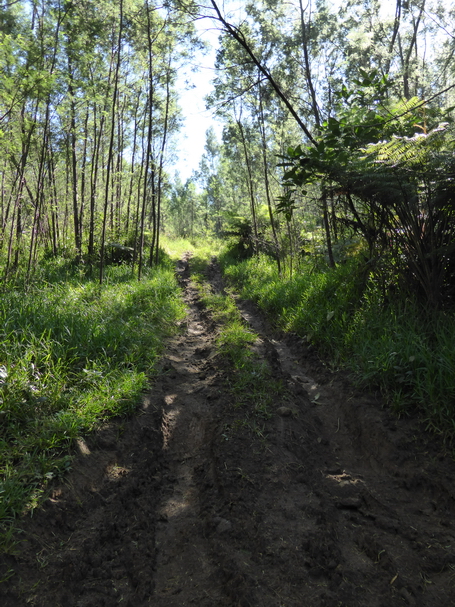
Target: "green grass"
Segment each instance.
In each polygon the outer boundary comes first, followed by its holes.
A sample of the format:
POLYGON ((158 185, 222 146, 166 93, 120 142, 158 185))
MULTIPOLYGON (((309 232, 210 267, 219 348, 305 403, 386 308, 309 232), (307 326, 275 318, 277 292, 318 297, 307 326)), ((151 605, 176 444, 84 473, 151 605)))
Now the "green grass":
POLYGON ((100 287, 96 277, 92 280, 60 261, 47 268, 43 266, 38 280, 25 289, 10 289, 1 294, 0 311, 0 524, 11 522, 19 515, 37 505, 50 480, 66 472, 71 464, 71 449, 75 440, 113 417, 132 413, 139 403, 141 394, 152 379, 165 337, 176 331, 176 321, 184 317, 184 308, 172 268, 162 267, 145 271, 142 282, 131 276, 131 270, 126 266, 106 268, 106 282, 100 287))
POLYGON ((208 238, 204 239, 200 238, 189 239, 179 238, 173 239, 163 236, 161 240, 162 245, 166 252, 173 261, 181 259, 184 254, 189 252, 191 255, 191 266, 195 272, 200 272, 210 260, 211 257, 218 254, 222 249, 222 242, 214 238, 208 238))
POLYGON ((240 291, 242 296, 256 301, 282 330, 296 333, 318 350, 334 367, 347 369, 356 383, 363 387, 381 389, 394 411, 399 415, 418 412, 431 430, 455 437, 455 315, 441 312, 426 313, 409 300, 386 302, 380 290, 359 259, 353 258, 333 269, 302 266, 301 273, 290 279, 279 278, 273 263, 266 257, 235 263, 227 256, 221 255, 225 276, 240 291))
POLYGON ((228 290, 225 295, 214 293, 208 284, 197 276, 193 278, 199 286, 202 301, 210 312, 213 318, 220 326, 216 343, 219 351, 229 364, 228 379, 228 388, 234 399, 234 408, 246 407, 247 427, 254 432, 257 427, 257 418, 267 419, 271 417, 273 404, 276 400, 276 395, 282 391, 282 387, 279 381, 274 379, 267 364, 257 359, 252 348, 258 337, 251 329, 246 326, 235 303, 232 293, 228 290))

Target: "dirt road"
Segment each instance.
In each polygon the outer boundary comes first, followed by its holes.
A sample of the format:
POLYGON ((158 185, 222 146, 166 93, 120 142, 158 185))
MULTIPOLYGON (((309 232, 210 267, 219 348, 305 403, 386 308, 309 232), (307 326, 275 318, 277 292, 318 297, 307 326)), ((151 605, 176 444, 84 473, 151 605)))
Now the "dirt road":
MULTIPOLYGON (((0 580, 1 607, 95 607, 119 605, 134 607, 245 607, 453 607, 455 603, 455 463, 436 439, 421 432, 416 421, 393 419, 375 397, 356 393, 341 374, 332 374, 298 340, 274 335, 254 307, 244 302, 237 302, 244 318, 259 335, 255 350, 271 365, 282 386, 270 419, 261 420, 252 432, 251 411, 234 406, 228 387, 230 371, 215 349, 217 327, 204 310, 189 276, 186 260, 178 266, 188 308, 187 322, 180 335, 169 342, 160 376, 135 419, 111 425, 80 445, 72 473, 54 491, 42 510, 22 522, 23 534, 15 554, 0 555, 0 580)), ((220 288, 220 274, 214 262, 206 274, 216 290, 220 288)))

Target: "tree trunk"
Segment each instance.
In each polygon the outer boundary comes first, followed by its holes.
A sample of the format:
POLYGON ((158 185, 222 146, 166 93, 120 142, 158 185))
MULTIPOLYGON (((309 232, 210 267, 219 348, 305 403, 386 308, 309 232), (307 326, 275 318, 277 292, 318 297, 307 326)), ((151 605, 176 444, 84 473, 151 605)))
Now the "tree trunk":
POLYGON ((269 216, 276 253, 276 258, 278 273, 281 275, 280 249, 277 234, 273 213, 268 172, 267 148, 266 139, 262 95, 261 86, 259 83, 259 107, 260 111, 259 118, 260 116, 259 125, 261 134, 264 175, 266 196, 269 216))
POLYGON ((119 75, 121 59, 121 48, 123 28, 123 0, 120 0, 119 7, 119 24, 117 46, 117 61, 114 76, 114 86, 111 111, 111 127, 106 174, 105 187, 105 195, 102 227, 100 261, 100 271, 99 278, 100 284, 102 284, 104 275, 105 237, 106 235, 106 226, 108 206, 110 177, 113 155, 115 128, 115 120, 118 86, 119 75))
POLYGON ((166 78, 166 98, 165 113, 161 146, 158 176, 157 197, 156 220, 156 231, 155 254, 153 261, 153 249, 151 249, 151 265, 159 263, 159 249, 160 235, 161 213, 161 202, 163 179, 163 170, 165 151, 167 140, 169 120, 170 96, 171 55, 169 51, 168 58, 168 62, 166 78))
MULTIPOLYGON (((148 84, 149 88, 148 95, 148 107, 147 136, 145 166, 145 171, 140 226, 138 280, 140 280, 142 275, 143 255, 144 235, 147 197, 149 182, 149 174, 150 164, 152 164, 150 180, 152 189, 152 218, 155 212, 154 189, 154 171, 153 162, 151 158, 152 153, 153 121, 154 88, 153 77, 153 54, 151 30, 150 9, 148 1, 146 1, 147 21, 148 65, 148 84)), ((154 221, 152 237, 152 249, 154 244, 154 237, 155 223, 154 221)))
POLYGON ((68 73, 68 92, 70 99, 70 141, 71 163, 72 193, 73 220, 74 240, 76 251, 76 261, 79 262, 81 258, 81 239, 79 219, 78 200, 78 183, 77 166, 76 143, 76 112, 75 93, 73 83, 74 77, 71 56, 71 51, 68 47, 67 53, 68 73))
POLYGON ((319 111, 317 103, 316 93, 314 88, 310 66, 308 44, 307 27, 305 23, 305 18, 302 0, 299 0, 300 14, 302 37, 302 45, 304 57, 305 71, 305 76, 310 93, 313 113, 317 127, 319 128, 320 124, 320 120, 319 111))
POLYGON ((323 213, 323 219, 324 227, 326 235, 326 240, 329 263, 330 267, 335 267, 335 263, 333 255, 331 235, 330 231, 329 216, 327 200, 327 194, 324 190, 321 198, 323 213))
POLYGON ((414 22, 413 33, 409 47, 404 57, 403 64, 403 78, 404 96, 407 100, 411 98, 409 79, 410 81, 410 66, 411 58, 414 48, 417 52, 417 35, 421 19, 425 9, 425 0, 422 1, 417 19, 414 22))

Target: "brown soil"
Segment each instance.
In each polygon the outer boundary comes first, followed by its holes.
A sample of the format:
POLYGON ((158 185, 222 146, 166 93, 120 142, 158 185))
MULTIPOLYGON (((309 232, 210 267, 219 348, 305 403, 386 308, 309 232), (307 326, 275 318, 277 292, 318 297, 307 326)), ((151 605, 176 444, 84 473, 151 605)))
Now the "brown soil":
MULTIPOLYGON (((187 261, 182 261, 178 268, 188 307, 187 325, 181 335, 169 342, 160 376, 135 419, 113 423, 80 445, 73 469, 61 485, 55 486, 44 506, 22 521, 22 540, 14 555, 0 555, 0 579, 14 575, 0 586, 1 606, 88 607, 123 605, 133 607, 235 606, 270 607, 447 607, 455 605, 455 463, 435 438, 425 434, 414 420, 395 420, 374 396, 356 393, 342 375, 330 373, 298 339, 275 336, 253 305, 237 301, 244 318, 260 336, 255 347, 284 385, 271 419, 257 421, 255 432, 251 430, 251 411, 235 407, 226 384, 231 372, 213 346, 218 329, 200 304, 197 292, 189 279, 187 261)), ((222 286, 215 262, 206 275, 216 290, 222 286)))

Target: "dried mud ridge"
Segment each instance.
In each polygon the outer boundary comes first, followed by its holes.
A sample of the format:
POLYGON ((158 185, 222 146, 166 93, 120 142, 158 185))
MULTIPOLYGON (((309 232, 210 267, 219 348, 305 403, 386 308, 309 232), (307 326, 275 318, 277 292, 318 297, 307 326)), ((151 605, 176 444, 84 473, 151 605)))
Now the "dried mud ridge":
MULTIPOLYGON (((217 328, 203 308, 189 277, 188 260, 182 260, 177 267, 189 310, 183 333, 169 342, 160 376, 135 419, 112 424, 78 447, 80 452, 70 475, 52 493, 44 508, 22 521, 23 533, 16 554, 0 556, 0 578, 15 574, 0 586, 1 606, 91 607, 121 605, 136 607, 233 606, 288 607, 447 607, 455 605, 455 530, 454 526, 455 464, 436 441, 420 432, 414 422, 393 420, 374 397, 355 393, 339 375, 330 374, 298 340, 275 337, 253 305, 237 302, 246 322, 260 335, 255 348, 283 382, 283 393, 276 395, 276 409, 269 420, 258 422, 256 433, 245 427, 251 412, 234 406, 227 387, 229 370, 214 349, 217 328)), ((223 288, 215 261, 206 272, 214 290, 223 288)))

